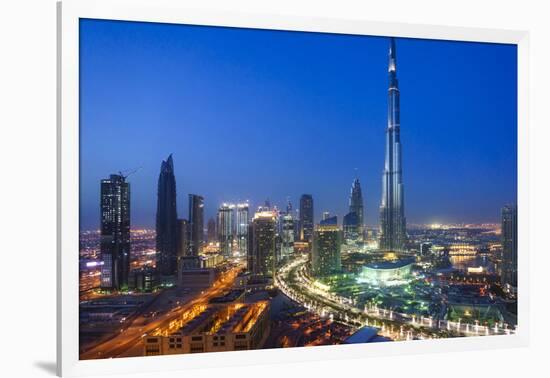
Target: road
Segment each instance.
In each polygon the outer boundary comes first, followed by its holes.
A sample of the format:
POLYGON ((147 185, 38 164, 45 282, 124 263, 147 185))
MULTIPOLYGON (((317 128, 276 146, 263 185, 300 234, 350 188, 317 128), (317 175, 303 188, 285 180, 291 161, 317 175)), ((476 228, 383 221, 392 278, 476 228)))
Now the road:
POLYGON ((182 305, 175 305, 173 309, 159 316, 154 320, 143 326, 143 316, 139 316, 126 328, 121 330, 120 334, 94 347, 80 355, 80 360, 93 359, 112 358, 124 356, 128 356, 129 350, 138 351, 143 337, 146 334, 165 332, 174 325, 173 321, 177 321, 183 317, 199 305, 205 305, 213 298, 221 295, 233 286, 234 281, 238 274, 242 270, 242 266, 236 266, 225 272, 223 272, 213 286, 203 291, 190 301, 182 305))
POLYGON ((356 307, 351 299, 339 296, 315 285, 311 279, 306 273, 306 268, 307 259, 301 258, 293 261, 281 268, 276 277, 276 284, 283 293, 312 311, 324 317, 329 317, 356 328, 364 326, 374 326, 380 329, 380 334, 395 340, 403 340, 433 338, 461 336, 477 336, 509 334, 515 332, 504 325, 490 328, 476 324, 470 325, 458 322, 452 322, 444 320, 435 321, 427 317, 417 317, 413 315, 393 312, 389 310, 373 307, 375 308, 360 309, 356 307))

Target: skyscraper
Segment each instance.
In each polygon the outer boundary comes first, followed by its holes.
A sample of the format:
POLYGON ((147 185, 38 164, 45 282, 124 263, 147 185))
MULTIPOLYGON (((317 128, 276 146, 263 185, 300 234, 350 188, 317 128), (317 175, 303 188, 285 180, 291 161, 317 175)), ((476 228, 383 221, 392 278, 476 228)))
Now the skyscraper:
POLYGON ((204 200, 202 196, 194 194, 189 194, 189 256, 198 256, 204 240, 204 200))
POLYGON ((338 225, 336 217, 332 217, 324 221, 316 227, 313 238, 312 258, 311 262, 312 274, 317 277, 327 276, 339 272, 341 269, 341 253, 342 231, 338 225))
POLYGON ((358 178, 355 178, 352 184, 349 201, 349 213, 356 213, 357 217, 358 235, 359 239, 363 240, 364 226, 364 206, 362 192, 360 183, 358 178))
POLYGON ((271 277, 275 274, 276 234, 276 226, 277 216, 274 211, 262 211, 256 213, 250 225, 249 230, 248 263, 248 268, 252 274, 265 277, 271 277))
POLYGON ((248 203, 242 203, 237 205, 236 226, 237 252, 238 251, 240 255, 245 256, 247 255, 248 235, 249 213, 249 207, 248 203))
POLYGON ((356 212, 350 212, 344 216, 343 221, 343 232, 344 240, 347 244, 351 244, 356 242, 359 238, 359 222, 358 217, 356 212))
POLYGON ((294 252, 294 243, 295 239, 294 228, 294 220, 291 213, 288 213, 282 216, 281 246, 281 259, 284 260, 290 257, 294 252))
POLYGON ((218 239, 220 243, 220 250, 223 255, 230 258, 233 254, 233 247, 234 225, 234 205, 223 203, 219 208, 217 217, 218 221, 217 225, 218 233, 218 239))
POLYGON ((401 153, 400 130, 400 95, 396 70, 396 54, 395 41, 392 37, 390 41, 389 59, 388 120, 386 135, 386 152, 382 183, 382 197, 380 209, 380 249, 384 251, 405 251, 407 239, 406 232, 406 221, 404 211, 404 190, 402 178, 401 153))
POLYGON ((177 268, 177 220, 176 197, 176 185, 172 155, 170 155, 166 161, 162 161, 160 171, 158 182, 156 224, 156 245, 157 269, 161 276, 172 276, 176 274, 177 268))
POLYGON ((501 276, 501 280, 502 286, 506 288, 513 287, 517 287, 517 250, 518 246, 517 229, 517 207, 510 205, 503 208, 501 214, 502 250, 503 250, 501 276))
POLYGON ((176 249, 177 258, 188 256, 189 252, 189 239, 190 231, 189 222, 185 219, 178 219, 177 224, 177 251, 176 249))
POLYGON ((207 239, 208 243, 214 243, 218 241, 217 234, 217 226, 216 221, 214 218, 210 218, 207 223, 207 239))
POLYGON ((312 195, 308 194, 303 194, 300 199, 300 240, 310 242, 312 241, 314 221, 314 215, 313 200, 312 195))
POLYGON ((128 282, 130 266, 130 187, 123 175, 110 175, 110 178, 101 180, 101 203, 100 207, 101 213, 101 224, 100 249, 103 262, 101 273, 101 280, 100 284, 103 289, 124 290, 128 288, 128 282))

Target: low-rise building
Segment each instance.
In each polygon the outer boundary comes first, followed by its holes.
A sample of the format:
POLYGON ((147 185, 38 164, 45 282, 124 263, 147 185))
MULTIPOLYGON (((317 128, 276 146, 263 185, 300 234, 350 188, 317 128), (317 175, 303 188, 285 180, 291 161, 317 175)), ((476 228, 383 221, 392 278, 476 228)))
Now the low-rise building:
POLYGON ((155 335, 144 338, 144 356, 159 355, 210 352, 245 350, 261 348, 270 332, 269 301, 259 301, 254 303, 247 304, 239 302, 221 305, 210 305, 194 317, 185 322, 179 330, 167 335, 155 335))

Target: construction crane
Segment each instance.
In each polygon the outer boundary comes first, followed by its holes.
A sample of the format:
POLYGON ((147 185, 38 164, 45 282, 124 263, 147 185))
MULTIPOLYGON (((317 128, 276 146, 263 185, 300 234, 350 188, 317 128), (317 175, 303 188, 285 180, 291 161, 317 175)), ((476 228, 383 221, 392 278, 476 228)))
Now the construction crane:
POLYGON ((136 173, 143 168, 142 167, 142 166, 135 168, 128 171, 119 171, 119 175, 124 178, 124 180, 131 175, 136 173))

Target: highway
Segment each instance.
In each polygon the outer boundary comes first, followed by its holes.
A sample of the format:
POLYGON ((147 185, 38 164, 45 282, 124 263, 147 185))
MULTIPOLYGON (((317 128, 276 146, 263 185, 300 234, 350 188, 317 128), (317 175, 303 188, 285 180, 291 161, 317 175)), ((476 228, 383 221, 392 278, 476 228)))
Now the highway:
POLYGON ((236 266, 222 273, 213 286, 199 293, 196 297, 182 305, 176 305, 169 311, 160 315, 154 320, 143 326, 144 316, 137 316, 128 327, 121 330, 120 334, 106 341, 95 346, 80 355, 80 360, 93 359, 112 358, 124 356, 128 356, 128 351, 139 351, 139 346, 141 346, 143 337, 150 334, 166 332, 176 324, 182 318, 186 316, 198 306, 207 304, 213 298, 221 295, 233 286, 235 279, 240 271, 242 270, 242 266, 236 266))

